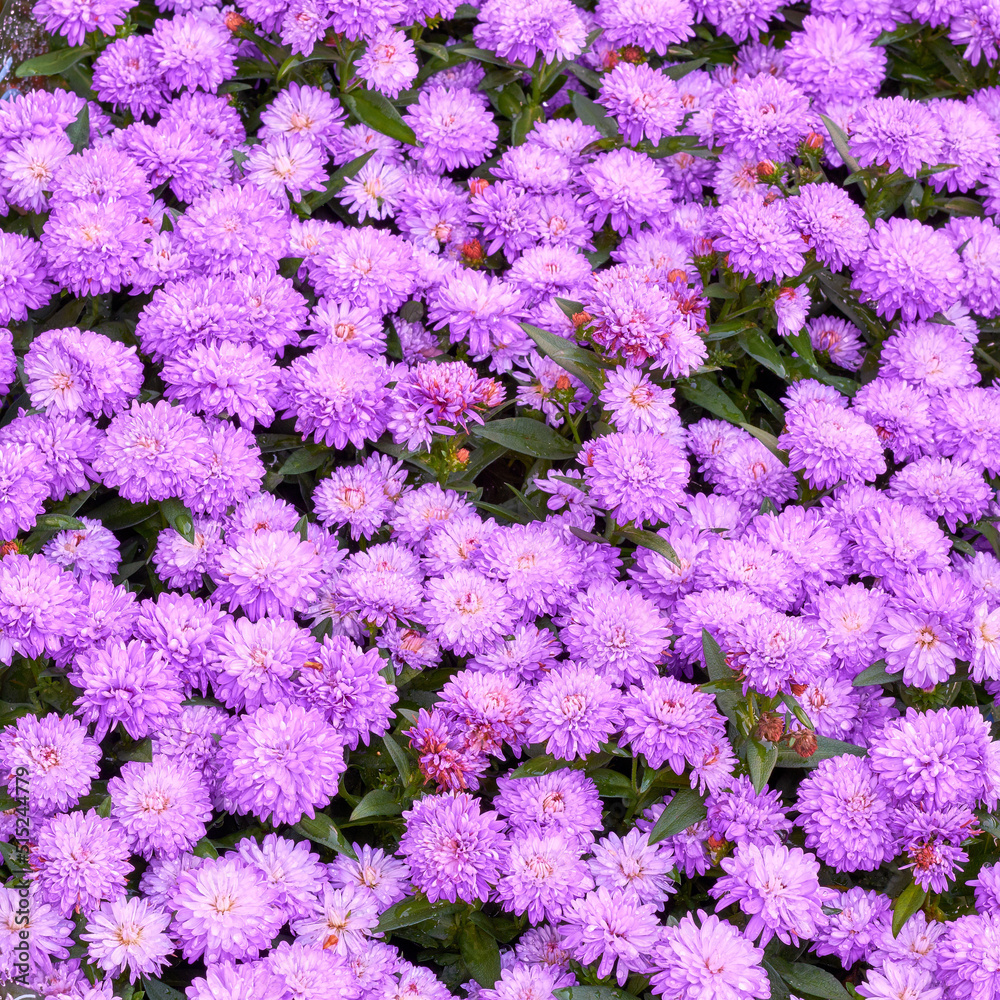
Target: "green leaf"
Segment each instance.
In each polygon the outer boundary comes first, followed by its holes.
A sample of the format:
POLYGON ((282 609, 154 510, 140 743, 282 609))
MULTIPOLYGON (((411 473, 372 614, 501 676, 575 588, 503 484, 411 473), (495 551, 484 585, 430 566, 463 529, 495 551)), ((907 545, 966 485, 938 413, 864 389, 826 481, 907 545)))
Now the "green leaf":
POLYGON ((631 799, 633 793, 631 782, 625 775, 607 768, 600 768, 588 773, 597 786, 599 793, 603 796, 631 799))
POLYGON ((172 527, 188 542, 193 544, 195 539, 193 517, 190 511, 182 501, 176 498, 169 498, 159 502, 160 509, 168 523, 172 527))
POLYGON ((679 80, 708 62, 708 57, 702 57, 685 62, 676 64, 663 69, 664 74, 675 81, 679 80))
POLYGON ((384 95, 376 91, 355 91, 339 95, 339 99, 352 115, 375 130, 409 145, 416 145, 416 136, 412 129, 405 123, 397 110, 384 95))
POLYGON ((449 60, 449 51, 441 44, 423 41, 416 41, 416 47, 447 63, 449 60))
POLYGON ((640 546, 651 549, 662 555, 669 561, 680 568, 681 564, 675 551, 665 538, 656 532, 643 529, 629 528, 619 528, 622 534, 631 541, 640 546))
POLYGON ((893 907, 892 930, 893 938, 897 937, 911 916, 917 912, 923 905, 926 899, 926 892, 912 881, 900 894, 896 899, 893 907))
POLYGON ((790 1000, 790 992, 786 984, 777 969, 771 964, 772 960, 768 958, 764 958, 762 962, 764 968, 767 974, 771 989, 770 1000, 790 1000))
POLYGON ((278 470, 278 475, 285 476, 295 476, 313 471, 321 466, 330 453, 328 449, 308 446, 295 451, 289 456, 278 470))
POLYGON ((491 989, 500 977, 501 968, 499 947, 495 938, 475 923, 470 921, 464 925, 459 936, 460 953, 472 977, 482 987, 491 989))
POLYGON ((356 860, 356 855, 353 848, 336 826, 331 818, 324 813, 318 811, 313 819, 304 816, 292 829, 312 842, 321 844, 339 853, 345 854, 356 860))
POLYGON ((814 768, 823 760, 844 755, 865 756, 867 751, 863 748, 849 743, 817 735, 817 750, 808 758, 802 758, 792 749, 782 746, 778 751, 777 767, 807 769, 814 768))
POLYGON ((510 773, 509 777, 514 778, 528 777, 541 775, 569 767, 569 762, 556 758, 550 754, 546 753, 529 759, 510 773))
POLYGON ((410 762, 408 756, 392 736, 387 735, 381 738, 391 759, 405 785, 409 783, 411 776, 410 762))
POLYGON ((115 497, 89 513, 88 516, 99 521, 110 530, 119 530, 137 525, 147 520, 155 514, 159 509, 156 504, 134 504, 120 497, 115 497))
POLYGON ((938 204, 942 211, 953 216, 966 216, 983 217, 985 213, 981 203, 973 199, 959 196, 948 199, 938 204))
POLYGON ((120 760, 127 761, 150 763, 152 762, 152 743, 150 738, 145 738, 140 742, 130 747, 116 752, 115 756, 120 760))
POLYGON ((740 335, 740 343, 747 354, 786 381, 789 377, 785 361, 770 338, 765 336, 758 328, 754 327, 740 335))
POLYGON ((707 410, 720 418, 741 426, 745 420, 745 415, 722 389, 708 378, 703 376, 694 376, 688 385, 680 385, 679 390, 681 395, 689 401, 707 410))
POLYGON ((850 1000, 850 996, 842 984, 829 972, 812 964, 802 963, 791 963, 779 958, 775 957, 767 960, 787 984, 797 991, 804 992, 823 1000, 850 1000))
POLYGON ((350 815, 350 821, 354 821, 376 817, 388 817, 400 815, 403 811, 401 806, 387 789, 375 788, 366 793, 350 815))
POLYGON ((94 54, 94 50, 89 46, 83 45, 73 47, 54 50, 20 63, 15 73, 16 77, 21 78, 36 76, 51 76, 60 74, 84 58, 94 54))
POLYGON ((683 831, 706 817, 707 813, 705 803, 701 795, 692 789, 682 789, 677 792, 661 814, 650 832, 648 842, 653 844, 683 831))
POLYGON ((635 995, 617 987, 585 985, 558 988, 552 991, 557 1000, 637 1000, 635 995))
POLYGON ((217 859, 219 856, 218 851, 208 838, 206 837, 198 841, 192 850, 195 856, 207 859, 217 859))
MULTIPOLYGON (((376 150, 370 150, 348 162, 332 175, 322 191, 314 192, 307 196, 300 204, 308 214, 330 201, 343 187, 347 180, 356 175, 374 154, 376 150)), ((293 275, 289 274, 283 276, 290 277, 293 275)))
POLYGON ((572 106, 581 120, 597 129, 604 138, 621 138, 616 123, 606 115, 605 111, 602 107, 578 92, 574 91, 571 96, 572 106))
POLYGON ((725 657, 718 643, 706 628, 702 629, 702 646, 708 674, 712 681, 730 680, 736 677, 735 671, 726 663, 725 657))
POLYGON ((73 152, 77 153, 89 146, 91 136, 89 106, 85 103, 74 122, 67 126, 66 133, 73 145, 73 152))
POLYGON ((778 759, 778 747, 773 744, 767 746, 755 739, 748 739, 743 746, 746 757, 745 761, 749 775, 755 790, 759 793, 764 789, 778 759))
POLYGON ((820 118, 827 129, 835 147, 852 174, 857 172, 861 169, 859 164, 850 151, 850 146, 848 137, 841 127, 828 117, 821 114, 820 118))
POLYGON ((74 530, 84 529, 85 525, 77 518, 57 513, 41 515, 35 523, 35 529, 40 530, 74 530))
POLYGON ((579 447, 561 436, 544 422, 525 417, 515 417, 490 422, 473 430, 473 436, 500 444, 512 451, 536 458, 556 460, 573 457, 578 453, 579 447))
POLYGON ((541 353, 555 361, 563 369, 580 380, 595 396, 599 395, 603 386, 603 369, 607 366, 592 352, 577 347, 570 340, 523 322, 521 327, 535 343, 541 353))
POLYGON ((887 672, 885 660, 881 659, 874 663, 855 677, 852 683, 853 687, 860 687, 882 685, 892 683, 900 679, 900 675, 887 672))
POLYGON ((465 909, 466 903, 432 903, 424 897, 409 896, 390 907, 380 917, 377 927, 377 933, 386 933, 411 926, 465 909))
POLYGON ((184 994, 156 979, 142 978, 142 988, 145 995, 144 1000, 184 1000, 184 994))

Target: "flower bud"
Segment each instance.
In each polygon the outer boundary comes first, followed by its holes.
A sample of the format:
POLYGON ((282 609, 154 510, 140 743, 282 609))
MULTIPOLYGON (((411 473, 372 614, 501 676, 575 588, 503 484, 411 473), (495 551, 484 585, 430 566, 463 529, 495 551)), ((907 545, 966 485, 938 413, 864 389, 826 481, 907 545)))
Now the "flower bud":
POLYGON ((759 721, 757 727, 757 734, 760 739, 766 740, 772 742, 778 742, 784 734, 784 721, 781 716, 774 712, 765 712, 759 721))
POLYGON ((473 177, 468 180, 470 196, 476 196, 490 186, 490 182, 486 178, 473 177))
POLYGON ((248 19, 234 10, 227 13, 224 19, 226 27, 232 32, 235 33, 241 28, 249 24, 248 19))
POLYGON ((792 743, 792 748, 798 756, 804 759, 809 758, 817 751, 818 743, 815 733, 808 731, 801 731, 794 736, 792 743))

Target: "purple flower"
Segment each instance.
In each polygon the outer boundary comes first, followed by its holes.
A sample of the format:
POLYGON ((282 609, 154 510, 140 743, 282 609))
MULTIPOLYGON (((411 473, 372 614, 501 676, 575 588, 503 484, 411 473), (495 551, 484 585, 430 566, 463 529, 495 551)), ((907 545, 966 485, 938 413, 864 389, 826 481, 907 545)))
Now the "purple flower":
POLYGON ((842 480, 872 482, 886 470, 883 446, 876 432, 861 416, 834 403, 816 400, 787 408, 784 432, 778 437, 778 446, 789 452, 789 469, 802 472, 809 485, 816 489, 830 488, 842 480))
POLYGON ((287 192, 295 202, 301 201, 304 191, 324 191, 328 175, 325 166, 329 155, 309 138, 292 135, 286 136, 278 135, 252 147, 245 162, 244 174, 248 182, 261 188, 273 197, 281 199, 287 192))
POLYGON ((845 969, 849 969, 859 960, 871 961, 876 964, 871 958, 877 942, 885 930, 888 916, 892 908, 892 901, 887 897, 876 892, 857 886, 845 892, 831 906, 840 912, 830 915, 829 921, 819 932, 814 942, 814 949, 819 956, 836 955, 845 969))
POLYGON ((136 0, 86 0, 82 4, 71 0, 38 0, 33 7, 33 16, 40 21, 48 32, 64 35, 70 47, 82 45, 88 32, 96 32, 113 36, 120 25, 125 21, 128 11, 136 5, 136 0))
POLYGON ((622 366, 611 370, 606 377, 605 384, 599 398, 604 405, 613 415, 611 419, 617 430, 625 432, 653 431, 663 435, 678 434, 681 425, 679 415, 674 405, 674 390, 660 387, 653 383, 647 374, 637 369, 622 366))
POLYGON ((446 648, 463 655, 478 651, 491 641, 511 633, 516 619, 513 603, 507 595, 504 585, 469 569, 459 568, 446 573, 443 577, 429 580, 427 584, 426 603, 422 611, 430 635, 446 648))
POLYGON ((90 789, 92 780, 98 776, 101 753, 99 745, 87 735, 85 727, 72 717, 51 713, 41 717, 30 714, 23 716, 0 733, 0 773, 4 776, 9 794, 15 796, 18 782, 16 775, 19 769, 27 769, 26 781, 30 783, 29 808, 33 815, 49 815, 71 809, 90 789))
POLYGON ((302 703, 322 712, 344 742, 354 750, 361 742, 367 747, 371 735, 384 735, 393 716, 392 706, 398 698, 395 688, 387 683, 380 673, 385 663, 375 648, 365 652, 344 636, 327 636, 317 653, 309 657, 303 669, 299 657, 299 672, 292 689, 302 703))
POLYGON ((480 9, 477 24, 473 32, 476 45, 494 52, 505 60, 522 63, 530 67, 540 58, 545 63, 552 63, 555 59, 571 60, 580 54, 586 43, 588 28, 576 6, 567 0, 526 0, 524 4, 513 5, 503 0, 487 0, 480 9))
POLYGON ((716 100, 712 124, 718 143, 737 156, 753 161, 770 160, 778 163, 790 159, 800 142, 816 124, 809 110, 809 99, 793 82, 762 72, 754 78, 741 81, 723 91, 716 100))
POLYGON ((52 562, 72 571, 77 578, 110 578, 118 567, 120 560, 119 544, 115 535, 100 523, 89 518, 80 518, 82 528, 59 531, 43 548, 44 553, 52 562))
POLYGON ((597 751, 600 744, 607 741, 622 725, 621 694, 592 665, 569 663, 561 664, 559 671, 551 671, 530 693, 528 715, 530 721, 526 737, 528 743, 545 742, 546 751, 558 759, 571 760, 597 751))
POLYGON ((669 136, 676 132, 684 118, 686 111, 677 86, 666 74, 647 65, 622 62, 601 80, 601 94, 597 102, 605 107, 617 123, 620 131, 629 145, 637 145, 645 136, 651 144, 657 144, 664 135, 669 136))
POLYGON ((147 232, 139 211, 133 204, 126 200, 98 204, 84 201, 66 203, 55 208, 49 215, 40 239, 49 265, 49 277, 79 296, 117 291, 128 284, 137 260, 145 253, 147 232))
POLYGON ((879 29, 860 25, 854 17, 808 15, 802 22, 802 31, 794 31, 789 42, 782 50, 787 78, 812 98, 822 102, 820 106, 840 102, 855 104, 876 94, 885 78, 886 55, 883 47, 871 43, 879 29))
POLYGON ((375 899, 380 913, 406 896, 410 873, 407 865, 397 858, 369 845, 353 844, 356 859, 341 853, 329 866, 330 879, 334 885, 341 888, 356 887, 369 893, 375 899))
POLYGON ((706 823, 710 832, 717 840, 743 844, 748 843, 760 846, 779 844, 792 826, 786 815, 778 791, 765 789, 758 793, 748 777, 741 776, 729 781, 727 788, 712 792, 708 798, 706 823))
POLYGON ((620 149, 602 153, 581 171, 580 178, 584 188, 581 205, 591 207, 595 214, 594 227, 599 228, 609 219, 612 228, 622 236, 630 229, 638 230, 643 222, 653 222, 659 219, 672 200, 668 180, 655 161, 645 154, 628 149, 620 149))
POLYGON ((210 568, 218 585, 214 597, 221 603, 228 602, 231 608, 241 607, 253 622, 267 615, 279 617, 303 610, 321 584, 319 555, 314 544, 301 539, 296 532, 264 530, 238 538, 220 552, 217 565, 210 568))
POLYGON ((870 752, 871 766, 885 788, 898 798, 921 803, 927 808, 944 807, 952 804, 973 805, 988 793, 987 760, 990 742, 989 725, 975 707, 955 707, 920 713, 911 707, 902 718, 888 722, 881 733, 873 737, 870 752))
POLYGON ((832 363, 855 372, 861 366, 863 359, 864 344, 859 329, 843 318, 831 316, 823 316, 807 322, 806 326, 813 349, 818 353, 826 353, 832 363))
POLYGON ((411 809, 403 813, 406 829, 400 841, 399 849, 410 868, 413 884, 433 902, 442 899, 467 901, 486 900, 498 879, 501 854, 506 845, 502 832, 503 824, 495 811, 481 812, 479 800, 464 792, 446 795, 426 796, 417 800, 411 809))
POLYGON ((117 110, 128 109, 137 119, 144 115, 152 116, 161 111, 165 103, 167 87, 153 49, 151 35, 132 35, 114 40, 93 62, 93 87, 102 102, 113 105, 117 110))
MULTIPOLYGON (((283 940, 266 958, 267 966, 283 981, 285 990, 292 990, 287 995, 296 1000, 305 1000, 310 996, 326 991, 345 1000, 355 1000, 360 994, 360 987, 354 972, 348 962, 350 958, 297 940, 293 944, 283 940)), ((255 990, 247 1000, 258 1000, 267 994, 255 990)), ((230 993, 220 993, 219 1000, 230 1000, 230 993)))
MULTIPOLYGON (((921 969, 892 962, 886 962, 880 972, 873 970, 869 971, 864 982, 857 987, 858 994, 870 1000, 896 1000, 896 998, 909 996, 918 997, 922 1000, 942 1000, 944 995, 941 989, 932 985, 934 980, 930 973, 921 969)), ((970 993, 965 996, 973 997, 970 993)))
POLYGON ((745 932, 750 940, 760 939, 765 945, 774 935, 786 944, 798 945, 800 938, 811 939, 826 921, 822 907, 837 897, 836 891, 820 887, 818 880, 819 864, 811 854, 781 845, 738 844, 734 856, 719 861, 726 874, 709 888, 709 894, 720 901, 716 909, 722 909, 736 902, 749 919, 745 932))
POLYGON ((156 20, 152 34, 151 51, 168 87, 176 91, 188 87, 193 90, 199 87, 214 93, 222 83, 236 75, 235 59, 237 50, 235 39, 218 12, 208 9, 156 20))
POLYGON ((109 781, 108 792, 112 799, 112 814, 126 832, 133 851, 148 858, 155 854, 165 857, 174 857, 191 848, 205 835, 207 822, 212 819, 212 808, 208 790, 200 774, 189 764, 172 760, 168 757, 158 757, 149 764, 134 762, 123 765, 120 776, 109 781))
POLYGON ((596 973, 600 979, 614 972, 619 985, 623 986, 631 973, 647 974, 652 971, 650 953, 659 940, 662 930, 657 918, 655 903, 637 904, 620 890, 609 891, 606 887, 601 886, 581 899, 574 900, 563 913, 562 944, 582 966, 599 961, 596 973))
POLYGON ((320 898, 309 913, 294 921, 292 929, 298 939, 307 944, 345 956, 359 950, 377 922, 378 914, 375 899, 363 886, 351 885, 337 890, 327 884, 323 886, 320 898))
POLYGON ((264 876, 234 855, 204 860, 197 868, 181 873, 169 904, 175 915, 171 929, 180 946, 183 957, 190 962, 203 957, 206 963, 215 963, 224 958, 230 960, 253 959, 269 947, 286 918, 284 910, 276 905, 276 893, 266 882, 264 876))
POLYGON ((682 1000, 702 1000, 707 997, 745 1000, 770 997, 770 987, 766 973, 762 967, 763 949, 756 947, 742 932, 715 916, 698 909, 696 915, 690 912, 684 915, 677 924, 665 928, 654 950, 652 963, 656 973, 650 978, 654 993, 682 1000))
POLYGON ((504 908, 515 915, 526 913, 530 921, 557 920, 569 903, 594 888, 594 884, 585 861, 581 860, 581 846, 568 834, 559 830, 544 832, 534 826, 518 831, 512 838, 501 869, 502 875, 497 884, 497 895, 504 908))
POLYGON ((272 833, 264 836, 260 844, 252 837, 246 837, 237 844, 238 856, 249 866, 259 871, 276 894, 276 903, 290 919, 307 916, 314 910, 326 876, 326 871, 317 854, 311 852, 309 841, 295 842, 272 833))
POLYGON ((643 685, 630 687, 621 705, 625 720, 620 746, 631 746, 634 753, 644 755, 650 767, 657 768, 667 764, 678 774, 683 773, 686 761, 697 761, 709 748, 711 741, 723 734, 722 722, 711 695, 699 691, 697 687, 672 677, 643 677, 643 685))
POLYGON ((850 534, 854 545, 854 556, 864 575, 890 579, 902 574, 945 569, 949 565, 950 542, 936 522, 918 509, 896 500, 880 499, 875 505, 861 510, 856 514, 850 534))
POLYGON ((0 290, 3 294, 0 303, 0 323, 6 324, 12 320, 26 320, 29 309, 36 309, 46 305, 55 289, 48 279, 48 272, 41 246, 37 241, 20 234, 0 233, 0 290))
POLYGON ((339 777, 346 768, 343 739, 318 710, 292 705, 265 706, 243 717, 224 734, 219 745, 219 796, 227 809, 241 815, 251 813, 263 820, 271 819, 277 823, 296 823, 305 815, 313 819, 316 807, 325 806, 336 793, 339 777))
POLYGON ((661 56, 666 56, 668 46, 684 42, 694 34, 693 24, 695 17, 692 7, 686 0, 656 0, 652 3, 635 0, 599 0, 594 13, 596 24, 604 29, 604 37, 611 46, 632 45, 653 50, 661 56))
POLYGON ((859 290, 863 300, 872 302, 878 314, 890 320, 899 310, 905 321, 928 318, 952 305, 957 300, 962 278, 961 262, 944 234, 915 220, 894 218, 888 222, 879 218, 869 235, 869 246, 858 262, 851 286, 859 290))
POLYGON ((594 845, 589 866, 597 886, 623 892, 625 899, 638 904, 651 903, 662 906, 669 894, 677 891, 670 873, 675 864, 672 851, 664 843, 650 844, 646 833, 633 828, 623 838, 612 831, 594 845))
POLYGON ((427 170, 437 172, 478 166, 491 153, 495 146, 499 131, 484 95, 463 87, 431 86, 421 89, 418 100, 402 118, 411 127, 421 146, 415 154, 427 170))
POLYGON ((76 908, 88 916, 105 901, 114 901, 124 897, 127 878, 133 869, 129 861, 129 850, 121 829, 113 819, 100 817, 94 809, 84 812, 78 811, 58 814, 50 819, 38 830, 31 856, 35 887, 42 901, 49 903, 62 915, 69 916, 76 908))
POLYGON ((941 162, 950 162, 943 157, 944 147, 941 120, 929 104, 898 97, 873 98, 864 102, 852 117, 850 148, 862 167, 874 165, 884 166, 888 172, 900 170, 914 178, 924 164, 933 166, 941 162))
POLYGON ((95 739, 101 740, 119 722, 131 738, 138 740, 171 723, 183 699, 179 678, 159 651, 151 651, 145 642, 113 640, 76 659, 68 679, 83 692, 74 702, 83 720, 89 724, 93 723, 95 739))
POLYGON ((528 352, 528 341, 518 324, 525 306, 525 296, 516 286, 502 279, 466 269, 449 277, 433 294, 429 301, 428 320, 437 330, 447 325, 451 342, 467 341, 474 358, 481 359, 488 357, 495 349, 524 344, 524 355, 528 352))
MULTIPOLYGON (((809 244, 815 251, 817 259, 836 272, 853 265, 868 246, 869 227, 862 208, 853 201, 845 190, 833 183, 803 185, 798 195, 788 200, 788 207, 794 222, 807 238, 809 244)), ((846 321, 824 318, 827 322, 840 323, 846 328, 846 321)), ((857 43, 852 35, 852 45, 857 43)), ((824 320, 815 320, 814 325, 824 320)))
POLYGON ((114 978, 127 970, 130 982, 134 983, 138 977, 157 977, 175 948, 167 930, 171 916, 156 909, 145 899, 134 897, 104 904, 91 918, 81 938, 88 943, 88 957, 100 968, 114 978))
MULTIPOLYGON (((228 272, 250 274, 276 271, 280 259, 287 254, 289 231, 288 211, 265 192, 255 186, 232 184, 199 196, 177 221, 176 228, 193 269, 211 274, 228 272)), ((174 23, 161 19, 160 24, 174 23)))
POLYGON ((865 759, 847 754, 820 762, 816 770, 810 772, 798 789, 799 824, 806 832, 805 846, 815 851, 822 861, 839 871, 872 871, 894 852, 894 839, 889 831, 891 803, 865 759))
POLYGON ((774 278, 793 277, 800 273, 805 263, 804 254, 806 247, 800 235, 795 229, 786 202, 780 200, 770 203, 751 198, 743 198, 723 204, 713 218, 718 234, 713 243, 714 250, 727 254, 726 263, 733 271, 761 282, 774 278))

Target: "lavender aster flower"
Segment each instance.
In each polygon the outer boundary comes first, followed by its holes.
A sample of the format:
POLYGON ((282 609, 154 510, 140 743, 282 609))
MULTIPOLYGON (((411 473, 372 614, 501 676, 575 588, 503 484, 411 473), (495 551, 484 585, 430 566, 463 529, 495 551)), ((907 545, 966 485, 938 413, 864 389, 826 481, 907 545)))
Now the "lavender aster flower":
POLYGON ((567 0, 530 0, 520 5, 512 5, 502 0, 487 0, 481 8, 473 36, 477 45, 494 52, 504 59, 532 66, 539 57, 547 64, 557 59, 572 60, 584 49, 588 29, 577 7, 567 0))
POLYGON ((722 92, 716 100, 712 126, 718 143, 737 156, 754 161, 766 159, 779 162, 789 159, 814 124, 809 109, 809 99, 796 85, 788 80, 762 73, 752 79, 742 81, 722 92))
POLYGON ((476 167, 494 150, 499 132, 484 95, 462 87, 450 88, 432 85, 421 90, 417 103, 403 116, 403 120, 412 128, 421 147, 418 154, 425 168, 431 171, 454 170, 460 167, 476 167))
POLYGON ((732 925, 699 909, 696 914, 686 913, 676 925, 666 927, 653 953, 654 975, 650 978, 654 993, 683 1000, 706 1000, 711 997, 720 1000, 747 1000, 770 997, 770 987, 766 973, 762 967, 763 949, 757 947, 732 925))
POLYGON ((661 56, 665 56, 668 46, 684 42, 694 34, 693 23, 695 18, 691 5, 685 0, 657 0, 653 3, 644 3, 637 0, 600 0, 594 12, 597 25, 603 28, 605 39, 613 46, 633 45, 653 50, 661 56))
POLYGON ((227 809, 241 815, 252 813, 261 819, 273 818, 273 822, 296 823, 305 815, 313 819, 316 807, 326 805, 336 792, 339 777, 345 769, 344 744, 336 730, 326 722, 321 711, 291 705, 272 708, 265 706, 243 717, 224 734, 219 745, 219 795, 227 809))
POLYGON ((127 109, 137 118, 154 115, 162 110, 165 104, 167 87, 152 47, 151 35, 131 35, 114 41, 98 55, 93 64, 93 88, 102 102, 113 105, 117 110, 127 109))
POLYGON ((739 844, 733 857, 721 859, 720 864, 727 874, 718 880, 709 890, 710 895, 719 900, 718 910, 737 902, 742 911, 750 917, 746 930, 749 940, 761 939, 765 944, 775 936, 787 944, 797 944, 801 936, 809 940, 826 921, 821 907, 836 898, 836 891, 820 887, 818 880, 819 864, 811 855, 797 848, 788 848, 782 845, 765 845, 739 844))
POLYGON ((44 26, 47 31, 65 36, 70 47, 82 45, 88 32, 94 31, 113 36, 117 29, 124 21, 129 10, 136 5, 136 0, 84 0, 78 3, 73 0, 38 0, 33 7, 33 14, 44 26))
POLYGON ((677 131, 686 113, 677 85, 664 73, 645 64, 636 65, 623 61, 603 78, 598 103, 605 107, 618 124, 619 130, 630 145, 637 145, 644 136, 655 146, 663 135, 670 135, 677 131))
POLYGON ((546 919, 556 920, 571 901, 595 887, 586 863, 580 859, 581 847, 572 837, 561 831, 543 832, 536 828, 529 828, 512 837, 501 869, 503 873, 497 884, 497 895, 505 909, 516 914, 526 913, 533 923, 546 919))
POLYGON ((501 850, 505 845, 502 834, 503 824, 494 811, 481 812, 479 800, 464 792, 455 794, 420 798, 403 816, 406 826, 399 849, 410 868, 414 884, 433 902, 439 899, 473 901, 488 899, 491 885, 498 879, 501 850))
POLYGON ((126 832, 133 851, 149 859, 154 853, 164 857, 174 857, 191 848, 205 835, 207 822, 213 817, 209 792, 201 776, 191 765, 164 757, 157 757, 150 764, 131 762, 123 765, 120 776, 109 780, 108 793, 112 799, 112 814, 126 832))
POLYGON ((26 769, 30 787, 29 808, 33 814, 48 815, 70 809, 89 791, 92 781, 98 775, 101 752, 98 744, 87 735, 85 727, 72 717, 51 713, 41 717, 31 714, 24 716, 0 732, 0 771, 5 776, 8 792, 14 796, 18 782, 16 775, 19 769, 26 769))
POLYGON ((89 958, 100 968, 113 977, 128 972, 129 981, 134 983, 138 977, 154 977, 159 975, 175 947, 167 931, 170 915, 157 910, 146 900, 136 897, 104 904, 91 918, 81 939, 87 942, 89 958))
POLYGON ((287 192, 295 202, 301 201, 305 191, 323 191, 328 177, 325 167, 327 156, 312 140, 299 136, 284 136, 278 135, 268 139, 252 148, 245 161, 244 174, 248 182, 261 188, 273 197, 280 198, 287 192))
POLYGON ((821 762, 800 785, 798 791, 799 823, 806 832, 805 846, 816 851, 822 861, 839 871, 872 871, 893 851, 895 841, 889 831, 890 802, 866 760, 847 754, 821 762))
POLYGON ((222 18, 208 11, 195 11, 170 18, 157 19, 152 34, 151 51, 168 87, 176 91, 188 87, 193 90, 199 87, 215 94, 222 83, 236 75, 235 59, 237 50, 235 39, 222 18))
POLYGON ((623 236, 630 228, 637 230, 643 222, 650 222, 659 218, 669 205, 672 197, 667 179, 654 160, 644 154, 628 149, 621 149, 603 153, 581 171, 581 178, 585 191, 580 204, 592 207, 595 214, 594 225, 600 228, 608 218, 613 229, 623 236))
POLYGON ((114 901, 123 898, 128 875, 132 872, 127 843, 118 824, 111 819, 100 817, 94 809, 84 812, 61 813, 49 819, 39 831, 31 855, 35 886, 42 901, 49 903, 66 917, 78 909, 89 916, 104 901, 114 901))
POLYGON ((0 232, 0 290, 3 294, 0 304, 0 323, 5 324, 13 320, 26 320, 28 310, 40 308, 48 302, 54 290, 54 286, 48 279, 44 256, 38 242, 24 235, 0 232))
POLYGON ((869 227, 862 208, 853 201, 845 190, 832 183, 804 185, 796 196, 788 200, 788 207, 794 222, 807 238, 810 246, 815 250, 817 260, 827 265, 835 272, 854 264, 867 247, 869 227))
POLYGON ((647 974, 653 970, 648 956, 660 938, 661 928, 656 916, 655 904, 637 904, 619 890, 610 891, 603 885, 581 899, 574 900, 563 914, 562 945, 583 966, 599 961, 596 973, 600 979, 614 972, 619 985, 624 985, 631 973, 647 974))
POLYGON ((898 97, 872 98, 864 102, 851 119, 851 150, 862 166, 878 165, 886 168, 888 172, 900 170, 910 176, 916 176, 924 164, 935 165, 943 160, 943 135, 940 118, 928 104, 898 97))
POLYGON ((170 907, 174 912, 172 930, 184 957, 188 962, 203 958, 207 964, 222 960, 253 959, 268 948, 285 920, 284 910, 275 905, 276 893, 267 884, 263 875, 235 856, 205 859, 198 867, 181 873, 170 901, 170 907))
POLYGON ((769 204, 758 200, 744 198, 723 204, 713 219, 719 235, 714 239, 714 249, 727 255, 726 260, 731 269, 745 276, 753 276, 758 283, 772 278, 793 277, 800 273, 805 263, 804 256, 805 246, 795 229, 785 202, 777 201, 769 204))

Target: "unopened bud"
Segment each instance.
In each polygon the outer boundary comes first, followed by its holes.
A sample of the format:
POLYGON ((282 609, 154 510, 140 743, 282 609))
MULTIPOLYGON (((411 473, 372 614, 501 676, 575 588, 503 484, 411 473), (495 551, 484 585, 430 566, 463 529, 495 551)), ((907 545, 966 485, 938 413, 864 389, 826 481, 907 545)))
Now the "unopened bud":
POLYGON ((791 682, 790 687, 791 692, 795 697, 799 697, 807 690, 807 686, 796 682, 791 682))
POLYGON ((225 25, 231 32, 235 32, 249 23, 245 17, 236 11, 230 11, 225 16, 225 25))
POLYGON ((625 61, 636 65, 645 62, 647 57, 645 51, 637 46, 630 45, 622 48, 619 51, 621 58, 625 61))
POLYGON ((773 161, 768 160, 764 160, 757 163, 756 172, 759 180, 764 180, 776 174, 777 168, 773 161))
POLYGON ((620 60, 619 53, 613 49, 609 49, 604 55, 602 59, 602 68, 609 71, 615 68, 618 64, 620 60))
POLYGON ((806 136, 805 143, 806 147, 813 150, 819 150, 823 148, 825 140, 823 136, 815 132, 811 132, 806 136))
POLYGON ((686 271, 678 268, 669 270, 666 276, 666 280, 669 282, 676 282, 674 281, 686 282, 688 277, 686 271))
POLYGON ((784 721, 781 716, 774 712, 765 712, 759 721, 757 728, 757 734, 761 739, 773 742, 778 742, 782 737, 784 733, 784 721))
POLYGON ((20 552, 20 543, 16 540, 4 541, 0 547, 0 559, 10 554, 16 554, 20 552))
POLYGON ((469 449, 462 447, 455 452, 455 460, 458 465, 463 466, 468 462, 470 455, 469 449))
POLYGON ((579 330, 589 324, 593 317, 585 311, 572 314, 571 319, 575 329, 579 330))
POLYGON ((484 259, 484 254, 481 243, 478 239, 473 238, 463 243, 461 247, 461 253, 464 260, 469 263, 480 262, 484 259))
POLYGON ((817 751, 818 743, 815 733, 808 731, 800 731, 792 740, 792 748, 797 755, 803 759, 808 759, 817 751))
POLYGON ((468 184, 471 197, 482 193, 487 188, 490 186, 490 182, 484 178, 473 177, 469 179, 468 184))
POLYGON ((558 391, 566 391, 570 389, 571 385, 568 376, 564 375, 559 375, 555 383, 555 389, 558 391))

